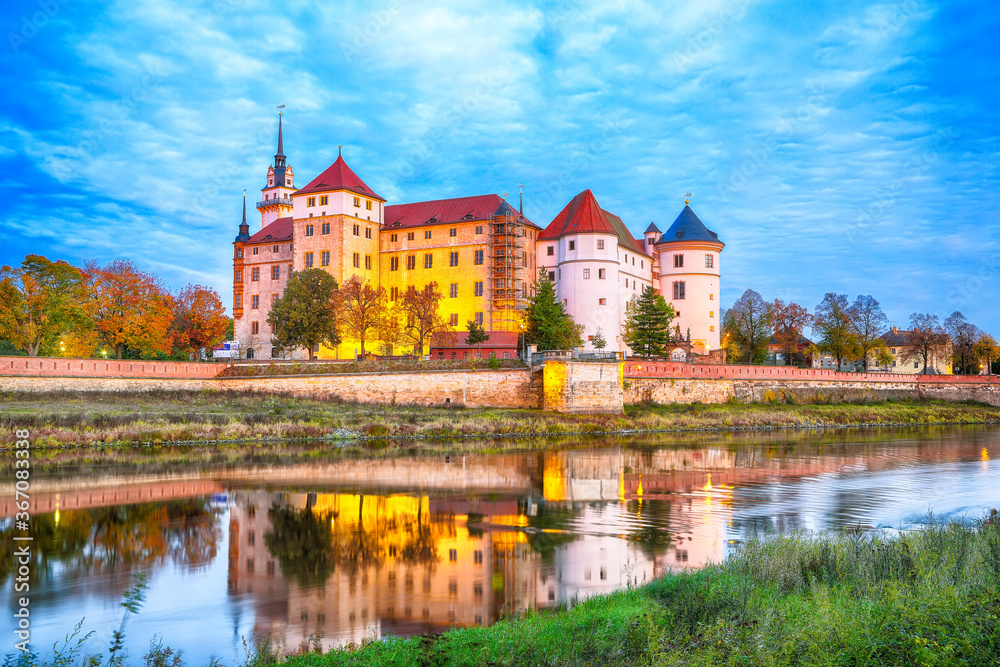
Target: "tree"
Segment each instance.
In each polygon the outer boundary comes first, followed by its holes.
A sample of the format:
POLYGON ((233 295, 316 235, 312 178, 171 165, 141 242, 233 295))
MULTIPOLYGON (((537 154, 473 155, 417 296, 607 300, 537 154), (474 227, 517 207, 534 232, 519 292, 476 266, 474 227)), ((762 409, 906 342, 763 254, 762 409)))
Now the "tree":
POLYGON ((773 306, 764 300, 758 292, 748 288, 724 315, 723 326, 729 344, 735 344, 741 354, 745 356, 748 364, 753 363, 754 359, 762 359, 766 354, 773 327, 773 306))
POLYGON ((623 340, 631 349, 634 354, 641 357, 667 356, 671 340, 670 326, 675 314, 672 306, 650 286, 644 286, 641 293, 632 297, 626 307, 626 318, 624 324, 623 340))
POLYGON ((395 347, 401 343, 403 339, 403 328, 399 308, 394 305, 386 308, 383 312, 383 315, 376 324, 375 332, 377 339, 382 345, 382 349, 386 355, 392 355, 395 347))
POLYGON ((880 306, 879 302, 869 295, 859 295, 848 311, 851 328, 862 360, 864 371, 868 372, 869 358, 877 346, 877 342, 887 326, 887 319, 880 306))
POLYGON ((84 310, 93 323, 100 340, 115 351, 116 358, 121 359, 126 347, 145 352, 170 353, 170 329, 173 318, 172 299, 157 276, 139 270, 132 263, 125 260, 115 260, 103 268, 91 262, 84 269, 87 298, 84 304, 84 310))
POLYGON ((61 261, 53 262, 40 255, 27 255, 17 270, 7 266, 0 268, 0 339, 5 339, 30 356, 36 356, 41 352, 52 352, 60 335, 82 323, 83 315, 80 305, 82 298, 83 274, 79 269, 61 261))
POLYGON ((985 362, 987 374, 992 374, 992 367, 993 361, 1000 357, 1000 349, 997 345, 997 342, 993 336, 982 331, 975 345, 975 352, 977 357, 985 362))
POLYGON ((605 336, 601 327, 598 327, 596 330, 591 342, 593 346, 596 350, 602 351, 607 345, 607 341, 605 336))
POLYGON ((886 370, 888 369, 893 362, 895 357, 890 351, 889 347, 883 339, 877 339, 872 350, 872 354, 876 365, 886 370))
POLYGON ((195 360, 200 360, 199 349, 210 348, 223 340, 230 321, 225 314, 224 306, 217 292, 210 288, 198 285, 189 284, 180 290, 174 299, 174 318, 172 327, 174 343, 179 349, 194 353, 195 360))
POLYGON ((468 334, 466 341, 466 345, 477 345, 478 349, 478 357, 482 359, 481 344, 488 341, 491 337, 487 333, 482 325, 478 324, 473 320, 469 320, 467 324, 468 334))
POLYGON ((565 311, 563 304, 556 299, 555 287, 544 269, 540 269, 537 279, 533 286, 534 294, 529 302, 526 317, 525 339, 527 343, 536 345, 539 351, 548 350, 568 349, 580 343, 580 329, 573 320, 565 311))
POLYGON ((386 292, 382 286, 374 287, 355 273, 346 281, 340 291, 343 327, 346 334, 351 338, 360 342, 360 354, 363 359, 365 355, 365 343, 370 333, 374 333, 380 321, 385 316, 386 292))
POLYGON ((408 287, 402 298, 400 309, 405 316, 404 334, 413 342, 415 351, 422 355, 425 348, 425 341, 429 346, 429 339, 434 333, 448 331, 452 328, 438 313, 440 301, 442 297, 437 282, 431 282, 422 290, 418 290, 412 285, 408 287))
POLYGON ((285 287, 284 294, 272 304, 267 321, 273 328, 272 345, 282 349, 307 348, 310 359, 314 359, 314 351, 321 343, 333 348, 340 344, 339 321, 339 294, 336 279, 328 273, 320 269, 306 269, 292 274, 285 287))
POLYGON ((844 358, 857 355, 859 351, 858 342, 851 319, 850 307, 846 295, 831 293, 826 293, 823 300, 815 309, 813 330, 817 332, 820 338, 818 345, 821 350, 834 356, 837 360, 838 370, 842 370, 842 362, 844 358))
POLYGON ((773 333, 777 342, 785 353, 787 362, 790 365, 795 354, 799 352, 799 342, 803 335, 804 328, 810 325, 813 319, 805 307, 793 302, 786 304, 781 299, 775 299, 772 305, 773 315, 773 333))
POLYGON ((944 328, 951 337, 953 361, 954 366, 957 366, 962 374, 978 374, 978 357, 975 350, 976 345, 982 333, 975 325, 967 321, 961 312, 955 311, 944 321, 944 328))
POLYGON ((923 363, 922 375, 927 373, 931 358, 942 356, 947 347, 948 339, 947 335, 939 323, 938 316, 924 313, 912 313, 910 317, 911 330, 907 334, 907 346, 903 348, 903 361, 918 359, 923 363))

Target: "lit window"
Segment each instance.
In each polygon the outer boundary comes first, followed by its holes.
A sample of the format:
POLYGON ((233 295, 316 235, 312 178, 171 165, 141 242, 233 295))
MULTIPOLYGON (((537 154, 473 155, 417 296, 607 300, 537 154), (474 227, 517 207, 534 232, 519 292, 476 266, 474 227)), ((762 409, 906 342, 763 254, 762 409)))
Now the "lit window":
POLYGON ((599 305, 606 305, 606 298, 600 298, 599 301, 599 305))
POLYGON ((606 269, 603 269, 603 268, 598 270, 598 278, 601 279, 606 279, 606 269))
POLYGON ((710 331, 713 331, 714 333, 714 325, 710 326, 710 331))

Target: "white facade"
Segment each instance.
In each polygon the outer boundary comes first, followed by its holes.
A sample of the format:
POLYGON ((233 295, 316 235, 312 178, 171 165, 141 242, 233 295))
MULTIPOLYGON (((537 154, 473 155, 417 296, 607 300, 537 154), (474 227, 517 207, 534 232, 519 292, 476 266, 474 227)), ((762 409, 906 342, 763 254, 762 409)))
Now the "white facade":
POLYGON ((674 322, 681 336, 686 339, 689 332, 693 351, 702 355, 720 347, 721 320, 719 307, 720 289, 720 262, 721 244, 695 241, 666 242, 662 241, 657 245, 660 274, 658 287, 667 302, 672 305, 677 316, 674 322))

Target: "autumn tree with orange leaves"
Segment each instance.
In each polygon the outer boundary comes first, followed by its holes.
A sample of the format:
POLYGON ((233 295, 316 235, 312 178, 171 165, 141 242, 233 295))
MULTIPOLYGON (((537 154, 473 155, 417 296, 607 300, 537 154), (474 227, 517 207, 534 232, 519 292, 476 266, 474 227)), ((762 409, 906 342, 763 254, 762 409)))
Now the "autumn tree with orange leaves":
POLYGON ((62 261, 53 262, 40 255, 27 255, 17 269, 7 266, 0 268, 0 337, 30 356, 54 352, 60 336, 80 325, 82 313, 79 307, 82 292, 83 276, 80 270, 62 261))
POLYGON ((436 281, 428 284, 421 290, 417 290, 413 285, 409 286, 403 296, 400 306, 400 311, 405 315, 406 323, 404 334, 412 341, 415 353, 424 354, 425 345, 429 345, 431 336, 435 333, 451 331, 452 327, 439 314, 439 306, 442 296, 436 281))
POLYGON ((139 270, 132 263, 125 260, 116 260, 103 267, 91 262, 85 266, 87 299, 84 304, 84 310, 91 320, 100 340, 114 350, 117 359, 122 359, 126 347, 148 352, 171 353, 171 326, 173 319, 172 299, 157 276, 139 270))
POLYGON ((343 326, 348 337, 360 342, 360 356, 365 357, 365 343, 373 336, 377 337, 376 332, 381 321, 386 316, 386 289, 380 286, 375 287, 355 274, 350 277, 340 289, 341 311, 343 326))
POLYGON ((223 340, 229 321, 220 297, 215 290, 200 285, 188 284, 174 298, 174 316, 171 328, 174 346, 184 351, 193 352, 196 360, 200 359, 199 348, 210 348, 223 340))
POLYGON ((776 341, 785 354, 786 364, 792 365, 793 355, 800 352, 799 344, 803 334, 803 330, 812 323, 813 319, 805 307, 793 302, 785 303, 780 299, 775 299, 772 305, 773 313, 773 330, 776 341))

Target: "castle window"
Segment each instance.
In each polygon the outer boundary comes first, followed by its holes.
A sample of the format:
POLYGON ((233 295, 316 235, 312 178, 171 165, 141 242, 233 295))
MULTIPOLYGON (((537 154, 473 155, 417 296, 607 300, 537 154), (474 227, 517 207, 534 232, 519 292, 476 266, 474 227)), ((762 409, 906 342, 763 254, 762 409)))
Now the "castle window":
POLYGON ((260 267, 254 267, 251 271, 251 281, 256 282, 260 280, 260 267))
POLYGON ((398 287, 392 287, 390 290, 390 301, 395 301, 397 300, 399 295, 399 291, 398 287))
POLYGON ((684 266, 683 259, 683 254, 675 254, 673 257, 673 264, 675 268, 681 268, 684 266))
POLYGON ((449 298, 458 298, 458 283, 451 283, 449 290, 449 298))
POLYGON ((474 251, 474 265, 484 265, 484 251, 480 249, 474 251))
POLYGON ((353 227, 353 235, 356 236, 360 236, 360 225, 358 224, 354 224, 353 227))
POLYGON ((252 321, 251 324, 251 334, 258 334, 259 332, 259 322, 257 321, 252 321))
POLYGON ((275 293, 271 295, 271 307, 273 307, 279 297, 279 295, 275 293))
POLYGON ((600 268, 602 269, 598 269, 598 278, 601 279, 606 279, 606 269, 600 268))
POLYGON ((365 230, 365 238, 367 239, 371 239, 372 237, 372 230, 370 227, 366 227, 365 230))
POLYGON ((483 281, 476 281, 474 284, 474 296, 479 297, 483 296, 484 292, 484 285, 483 281))
POLYGON ((710 317, 713 318, 714 318, 714 311, 710 311, 710 317))
POLYGON ((325 235, 329 235, 331 231, 331 226, 329 222, 324 222, 321 226, 321 234, 325 235))
POLYGON ((367 210, 372 210, 372 203, 370 200, 366 200, 365 202, 365 206, 367 210))
POLYGON ((571 251, 575 250, 575 241, 569 241, 568 244, 568 249, 571 251))
POLYGON ((685 281, 674 281, 673 284, 673 299, 678 300, 685 298, 685 281))
POLYGON ((604 243, 605 243, 603 239, 599 239, 598 241, 597 239, 597 249, 599 250, 603 250, 604 248, 604 243))
POLYGON ((314 225, 310 224, 309 224, 305 226, 305 236, 313 236, 314 234, 314 225))
POLYGON ((275 265, 271 267, 271 280, 280 280, 280 266, 275 265))
POLYGON ((710 326, 710 331, 713 331, 714 333, 714 325, 712 326, 710 326))
POLYGON ((407 235, 407 240, 412 241, 415 239, 415 233, 413 232, 409 232, 407 235))
POLYGON ((321 266, 329 266, 330 262, 330 251, 321 251, 321 266))
POLYGON ((454 314, 450 314, 449 321, 450 326, 454 327, 458 325, 458 314, 456 313, 452 313, 454 314))
POLYGON ((483 312, 476 312, 474 316, 474 320, 477 325, 482 326, 484 322, 484 316, 483 312))
POLYGON ((457 237, 457 228, 450 228, 449 231, 449 236, 452 237, 457 237))
POLYGON ((396 233, 392 233, 390 236, 390 242, 397 242, 398 240, 398 236, 396 233))
POLYGON ((705 268, 713 268, 714 266, 714 260, 713 255, 709 254, 705 254, 705 268))
POLYGON ((366 254, 365 257, 365 269, 367 270, 371 270, 372 266, 372 259, 370 254, 366 254))
POLYGON ((305 268, 313 268, 314 261, 313 260, 313 252, 308 252, 304 254, 304 264, 305 268))
POLYGON ((242 309, 242 294, 237 294, 235 295, 234 304, 234 310, 237 309, 242 309))
POLYGON ((456 250, 450 253, 450 267, 458 267, 458 262, 459 254, 456 250))
POLYGON ((606 298, 600 298, 599 301, 599 305, 606 305, 606 298))
POLYGON ((274 245, 272 249, 273 254, 274 253, 278 253, 279 251, 279 245, 274 245))
POLYGON ((259 309, 259 295, 252 295, 251 298, 251 309, 259 309))
POLYGON ((554 247, 552 246, 547 246, 547 256, 554 256, 554 247))
POLYGON ((329 201, 328 195, 324 195, 319 197, 319 203, 322 207, 324 205, 328 205, 328 199, 329 201))
POLYGON ((289 264, 288 267, 288 275, 289 279, 292 275, 293 271, 293 265, 289 264))
POLYGON ((476 225, 476 234, 479 235, 483 234, 483 227, 482 225, 478 225, 477 227, 476 225))
POLYGON ((399 257, 390 257, 390 271, 398 271, 399 267, 399 257))
POLYGON ((714 293, 709 295, 709 300, 714 300, 714 293))
POLYGON ((253 251, 252 254, 254 255, 258 255, 259 249, 258 247, 253 247, 253 251))
POLYGON ((585 268, 584 270, 583 268, 583 279, 589 279, 590 277, 590 269, 585 268))
POLYGON ((236 257, 239 258, 243 258, 243 251, 242 249, 238 249, 236 252, 236 257))
POLYGON ((355 252, 352 256, 352 261, 354 269, 355 268, 360 268, 360 253, 355 252))
POLYGON ((360 197, 355 196, 354 198, 353 196, 353 203, 355 207, 359 207, 359 209, 361 204, 360 201, 360 197))
POLYGON ((432 237, 432 231, 430 230, 425 230, 425 239, 431 239, 432 237))
POLYGON ((550 282, 555 282, 556 278, 556 276, 555 271, 549 271, 548 274, 548 278, 550 282))
POLYGON ((236 270, 235 273, 235 282, 242 282, 243 280, 243 274, 242 270, 236 270))
POLYGON ((310 207, 314 207, 316 204, 316 197, 308 197, 307 200, 307 206, 310 207))
POLYGON ((415 255, 409 255, 406 259, 406 270, 415 270, 415 255))
POLYGON ((433 264, 433 255, 427 252, 424 256, 424 269, 428 269, 432 268, 433 264))

